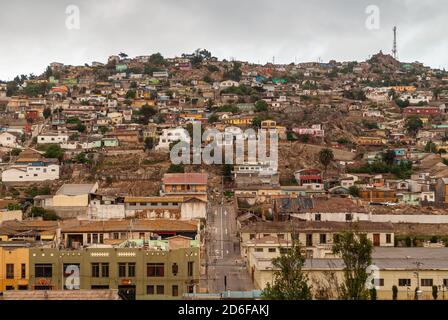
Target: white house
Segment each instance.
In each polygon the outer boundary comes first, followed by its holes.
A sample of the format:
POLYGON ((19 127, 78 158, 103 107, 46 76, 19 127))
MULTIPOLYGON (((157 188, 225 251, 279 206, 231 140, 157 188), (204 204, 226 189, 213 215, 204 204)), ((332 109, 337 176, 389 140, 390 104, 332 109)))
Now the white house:
POLYGON ((59 180, 60 169, 59 165, 55 164, 41 163, 32 163, 30 164, 16 164, 7 169, 2 172, 2 182, 37 182, 49 180, 59 180))
POLYGON ((69 136, 67 134, 47 133, 48 134, 39 135, 37 138, 37 143, 40 144, 56 144, 65 143, 69 140, 69 136))
POLYGON ((16 136, 8 132, 4 132, 0 134, 0 146, 5 147, 13 148, 18 147, 17 138, 16 136))
POLYGON ((165 129, 162 131, 162 135, 160 137, 158 145, 156 146, 156 150, 169 150, 170 143, 174 142, 175 141, 183 141, 189 143, 190 143, 191 140, 189 134, 187 130, 183 128, 168 128, 170 129, 165 129))
POLYGON ((224 80, 226 81, 222 81, 219 85, 220 89, 225 89, 231 87, 239 87, 239 83, 237 81, 229 80, 224 80))

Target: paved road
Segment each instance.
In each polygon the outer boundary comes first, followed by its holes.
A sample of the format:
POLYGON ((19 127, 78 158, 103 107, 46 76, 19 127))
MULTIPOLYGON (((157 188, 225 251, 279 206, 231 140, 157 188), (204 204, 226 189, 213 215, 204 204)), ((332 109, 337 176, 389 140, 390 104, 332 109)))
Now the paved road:
POLYGON ((207 287, 209 292, 222 292, 226 290, 237 291, 245 291, 252 290, 253 286, 243 260, 240 255, 239 248, 239 240, 237 236, 236 221, 236 214, 233 206, 229 205, 212 204, 209 208, 207 215, 207 230, 206 247, 208 259, 207 260, 207 271, 206 275, 207 281, 207 287), (227 281, 227 286, 225 283, 225 277, 227 281))

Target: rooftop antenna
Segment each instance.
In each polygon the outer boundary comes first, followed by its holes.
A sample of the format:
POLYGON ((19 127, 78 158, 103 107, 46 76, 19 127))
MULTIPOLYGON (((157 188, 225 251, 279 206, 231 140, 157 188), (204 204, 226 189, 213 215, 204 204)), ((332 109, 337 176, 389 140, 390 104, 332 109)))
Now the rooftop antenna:
POLYGON ((394 38, 393 43, 393 47, 392 51, 394 59, 397 59, 398 55, 397 54, 397 28, 395 25, 393 29, 394 38))
POLYGON ((275 56, 273 56, 273 60, 271 61, 273 61, 273 65, 275 65, 275 56))

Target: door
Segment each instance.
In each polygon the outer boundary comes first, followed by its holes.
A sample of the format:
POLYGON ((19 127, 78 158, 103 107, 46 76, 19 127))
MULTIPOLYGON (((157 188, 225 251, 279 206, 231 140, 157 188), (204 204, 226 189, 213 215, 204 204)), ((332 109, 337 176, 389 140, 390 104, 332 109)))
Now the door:
POLYGON ((380 234, 373 234, 373 245, 376 246, 380 246, 380 234))

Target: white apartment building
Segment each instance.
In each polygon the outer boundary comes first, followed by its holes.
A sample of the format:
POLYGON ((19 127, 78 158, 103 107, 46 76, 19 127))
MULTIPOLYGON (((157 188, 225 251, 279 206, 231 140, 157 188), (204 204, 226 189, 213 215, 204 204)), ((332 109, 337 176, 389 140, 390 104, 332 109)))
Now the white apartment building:
POLYGON ((7 169, 2 172, 2 182, 39 182, 49 180, 58 180, 60 172, 60 166, 56 164, 38 163, 33 163, 31 164, 18 164, 14 165, 7 169))
POLYGON ((170 143, 177 141, 183 141, 189 143, 190 143, 191 140, 189 134, 186 129, 182 128, 172 128, 168 129, 164 129, 162 132, 162 136, 161 134, 158 145, 156 146, 156 150, 169 150, 170 143))
POLYGON ((43 134, 38 136, 37 139, 37 143, 40 144, 56 144, 65 143, 69 140, 69 136, 66 134, 46 133, 48 134, 43 134))

